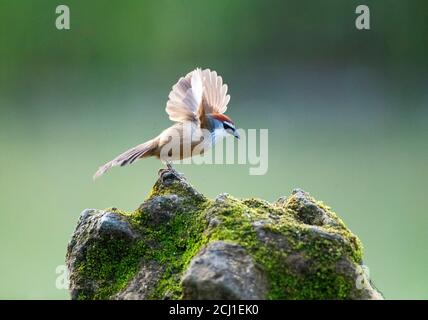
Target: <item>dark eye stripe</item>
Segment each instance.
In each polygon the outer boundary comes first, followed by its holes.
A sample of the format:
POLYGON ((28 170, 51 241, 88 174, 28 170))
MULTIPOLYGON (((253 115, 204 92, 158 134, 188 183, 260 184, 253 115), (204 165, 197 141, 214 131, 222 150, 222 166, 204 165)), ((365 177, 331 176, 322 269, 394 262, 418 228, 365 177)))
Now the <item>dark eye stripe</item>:
POLYGON ((233 124, 232 126, 231 124, 227 122, 223 122, 223 125, 224 129, 230 129, 234 130, 233 124))

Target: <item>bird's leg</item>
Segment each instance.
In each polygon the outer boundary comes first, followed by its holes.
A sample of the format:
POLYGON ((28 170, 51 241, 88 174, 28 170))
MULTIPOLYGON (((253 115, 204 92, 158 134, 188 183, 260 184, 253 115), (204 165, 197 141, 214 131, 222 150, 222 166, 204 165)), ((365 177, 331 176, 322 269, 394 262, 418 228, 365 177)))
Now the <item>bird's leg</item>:
POLYGON ((183 175, 183 174, 175 170, 176 169, 172 166, 172 162, 168 161, 166 161, 167 169, 171 172, 178 177, 184 176, 183 175))
POLYGON ((172 171, 176 171, 175 170, 172 166, 172 163, 170 161, 166 161, 166 165, 168 169, 168 170, 172 171))
POLYGON ((163 169, 160 169, 158 173, 161 178, 163 179, 166 177, 165 175, 171 174, 176 177, 180 179, 182 175, 182 174, 176 171, 173 167, 171 162, 167 160, 165 161, 167 168, 163 169))

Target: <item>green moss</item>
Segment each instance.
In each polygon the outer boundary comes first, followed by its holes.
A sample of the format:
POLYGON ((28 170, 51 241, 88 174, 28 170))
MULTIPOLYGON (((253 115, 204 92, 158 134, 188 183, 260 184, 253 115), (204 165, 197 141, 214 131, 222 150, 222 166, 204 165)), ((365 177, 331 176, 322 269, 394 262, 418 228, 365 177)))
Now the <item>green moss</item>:
MULTIPOLYGON (((323 210, 336 224, 333 226, 323 226, 323 230, 331 234, 336 234, 340 236, 347 241, 346 245, 347 252, 354 262, 358 264, 362 262, 363 251, 363 247, 361 241, 347 228, 345 224, 330 207, 319 201, 307 194, 307 199, 323 210)), ((293 196, 288 198, 284 206, 284 208, 289 215, 295 218, 299 209, 299 203, 297 197, 293 196)))
POLYGON ((133 243, 115 238, 92 239, 87 243, 84 255, 76 269, 78 278, 96 283, 96 287, 84 285, 85 291, 79 292, 78 299, 106 299, 121 291, 137 273, 141 262, 148 261, 154 261, 164 267, 163 272, 157 286, 149 296, 154 299, 159 299, 167 295, 172 298, 179 298, 181 294, 180 276, 190 261, 205 243, 206 239, 203 235, 207 223, 204 214, 206 208, 211 202, 202 196, 193 192, 190 186, 186 189, 176 181, 167 186, 157 183, 149 196, 148 200, 156 196, 171 194, 176 194, 183 198, 173 217, 165 223, 154 223, 150 219, 150 215, 144 211, 126 212, 113 207, 105 210, 123 215, 131 224, 133 228, 141 237, 133 243))
MULTIPOLYGON (((164 270, 156 288, 152 292, 150 298, 160 299, 167 295, 172 298, 180 298, 182 291, 180 280, 180 276, 190 261, 206 242, 203 233, 206 228, 206 220, 204 216, 205 208, 209 205, 210 201, 206 199, 196 199, 188 197, 180 206, 179 210, 168 222, 154 225, 145 211, 136 211, 132 213, 119 212, 125 216, 130 217, 131 226, 141 235, 141 239, 132 244, 121 239, 97 239, 88 244, 85 256, 77 269, 79 276, 83 279, 90 279, 97 282, 98 288, 94 291, 80 292, 79 299, 106 299, 124 289, 137 272, 141 261, 155 261, 164 266, 164 270)), ((119 211, 109 210, 118 213, 119 211)))
POLYGON ((154 245, 144 253, 144 259, 153 260, 164 266, 163 274, 158 282, 158 284, 149 297, 155 299, 160 299, 166 296, 173 298, 180 298, 182 291, 180 283, 180 276, 186 268, 188 264, 206 242, 203 233, 206 228, 206 220, 204 216, 205 208, 209 205, 210 201, 203 198, 185 197, 183 202, 180 203, 178 210, 170 220, 164 223, 158 224, 151 223, 149 215, 144 211, 136 213, 133 217, 133 224, 142 235, 144 243, 151 243, 154 245))
MULTIPOLYGON (((221 224, 210 232, 209 241, 218 240, 232 241, 243 246, 253 258, 265 271, 268 276, 270 287, 268 299, 345 299, 351 295, 351 280, 337 273, 334 269, 336 262, 347 253, 347 250, 356 250, 351 244, 342 243, 338 244, 336 241, 322 238, 311 232, 309 226, 296 222, 292 213, 283 210, 278 216, 278 220, 266 224, 263 229, 285 236, 289 245, 288 249, 282 250, 261 242, 257 235, 253 225, 256 221, 266 219, 272 211, 278 214, 278 208, 274 208, 265 202, 253 199, 240 201, 229 196, 220 206, 217 202, 214 210, 215 216, 221 220, 221 224), (300 251, 308 255, 308 259, 316 263, 311 268, 311 272, 303 277, 288 269, 285 260, 290 252, 300 251)), ((359 246, 356 251, 361 252, 359 246)))
POLYGON ((98 283, 98 287, 95 291, 80 292, 79 299, 107 299, 112 295, 124 288, 134 275, 137 272, 140 258, 140 253, 136 245, 131 245, 128 241, 117 239, 113 239, 107 237, 95 240, 90 240, 87 245, 85 256, 77 268, 77 272, 82 279, 90 279, 98 283))
POLYGON ((191 185, 177 180, 170 181, 168 184, 164 184, 160 178, 155 184, 152 189, 150 193, 148 198, 151 198, 155 196, 166 195, 174 194, 182 197, 186 197, 195 199, 196 201, 200 201, 206 199, 203 195, 198 193, 193 189, 191 185))
POLYGON ((121 215, 125 217, 129 217, 133 215, 134 213, 135 212, 130 212, 119 209, 115 207, 110 207, 103 210, 103 211, 115 213, 121 215))
POLYGON ((151 292, 149 298, 156 299, 168 298, 177 299, 182 297, 181 277, 193 257, 209 242, 217 240, 230 241, 242 245, 256 262, 265 272, 268 278, 269 290, 267 297, 271 299, 344 299, 350 297, 352 289, 352 279, 348 279, 335 270, 336 263, 344 257, 351 257, 357 264, 362 260, 362 247, 360 241, 346 228, 344 224, 329 207, 311 198, 313 202, 324 210, 336 223, 328 226, 316 227, 305 224, 296 219, 297 201, 292 195, 283 205, 273 205, 260 199, 251 199, 239 200, 229 196, 223 196, 214 202, 194 192, 191 187, 174 182, 167 186, 157 182, 149 196, 148 201, 156 197, 175 193, 181 197, 173 215, 163 223, 154 223, 149 212, 139 211, 128 213, 113 208, 108 210, 123 215, 141 237, 131 244, 127 241, 105 238, 89 244, 86 254, 78 270, 81 277, 95 281, 98 287, 93 291, 80 292, 79 299, 106 299, 121 291, 137 273, 141 262, 154 261, 163 268, 156 286, 151 292), (263 220, 263 230, 286 239, 286 246, 278 249, 276 241, 263 243, 253 225, 263 220), (309 263, 307 273, 303 275, 290 268, 287 259, 291 253, 295 254, 301 252, 309 263), (320 228, 320 232, 338 237, 323 237, 313 228, 320 228), (213 218, 220 223, 208 224, 213 218))

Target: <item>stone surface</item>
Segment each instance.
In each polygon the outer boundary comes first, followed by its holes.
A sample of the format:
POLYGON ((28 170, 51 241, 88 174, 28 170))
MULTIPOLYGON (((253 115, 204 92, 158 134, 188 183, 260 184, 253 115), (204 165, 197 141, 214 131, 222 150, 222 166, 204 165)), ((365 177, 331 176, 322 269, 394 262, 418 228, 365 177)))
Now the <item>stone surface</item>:
POLYGON ((66 260, 70 277, 70 292, 73 299, 382 299, 382 295, 373 287, 362 261, 362 246, 358 238, 349 231, 343 222, 330 208, 299 189, 273 203, 258 199, 247 199, 239 200, 227 194, 222 194, 213 200, 206 198, 191 186, 183 176, 173 171, 163 171, 147 199, 133 212, 124 212, 115 208, 102 210, 88 209, 83 211, 68 246, 66 260))
POLYGON ((201 250, 195 257, 190 264, 182 280, 184 290, 183 297, 185 299, 244 299, 252 300, 257 299, 265 299, 267 291, 267 281, 263 272, 257 268, 253 260, 240 245, 219 241, 214 241, 201 250))

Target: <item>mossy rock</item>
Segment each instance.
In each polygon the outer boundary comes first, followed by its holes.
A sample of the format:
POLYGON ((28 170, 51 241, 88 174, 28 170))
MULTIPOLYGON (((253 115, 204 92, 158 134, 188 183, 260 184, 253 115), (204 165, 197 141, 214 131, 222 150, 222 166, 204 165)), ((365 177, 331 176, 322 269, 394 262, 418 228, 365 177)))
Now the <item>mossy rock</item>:
POLYGON ((382 299, 382 295, 375 290, 364 271, 361 243, 329 207, 318 201, 302 190, 294 190, 290 196, 282 198, 274 203, 256 199, 240 200, 223 193, 214 200, 209 199, 198 192, 180 175, 173 171, 167 171, 162 173, 149 196, 134 212, 124 212, 114 208, 103 210, 88 209, 83 211, 68 247, 66 258, 70 277, 70 290, 72 299, 382 299))

